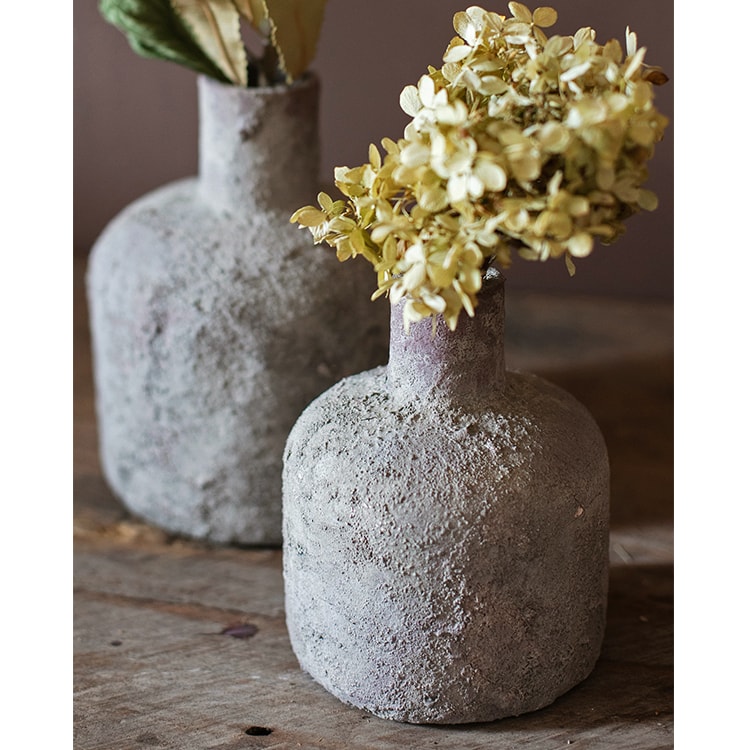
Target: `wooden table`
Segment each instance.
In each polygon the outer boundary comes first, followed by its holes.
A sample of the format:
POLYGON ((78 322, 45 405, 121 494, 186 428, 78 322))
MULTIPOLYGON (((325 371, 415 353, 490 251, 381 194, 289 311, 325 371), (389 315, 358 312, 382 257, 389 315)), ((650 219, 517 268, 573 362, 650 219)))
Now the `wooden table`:
POLYGON ((339 750, 414 748, 498 749, 651 750, 673 747, 673 497, 672 306, 667 304, 565 297, 509 291, 506 353, 510 367, 534 371, 561 385, 586 404, 600 424, 610 451, 612 475, 611 577, 607 633, 600 662, 589 679, 542 711, 493 723, 447 727, 415 726, 386 721, 340 703, 298 668, 285 631, 280 550, 215 548, 171 537, 130 517, 108 490, 98 465, 82 263, 77 263, 75 281, 74 468, 75 746, 77 750, 312 748, 339 750), (220 633, 232 624, 250 624, 249 637, 240 638, 220 633))

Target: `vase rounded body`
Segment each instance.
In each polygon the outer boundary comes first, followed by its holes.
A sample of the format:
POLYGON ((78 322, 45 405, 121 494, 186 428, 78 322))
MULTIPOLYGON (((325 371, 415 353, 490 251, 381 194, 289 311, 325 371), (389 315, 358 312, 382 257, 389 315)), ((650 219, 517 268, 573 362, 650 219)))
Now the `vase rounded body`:
POLYGON ((502 349, 503 301, 502 278, 488 281, 474 319, 463 317, 454 333, 440 321, 433 336, 431 322, 421 321, 406 336, 398 310, 392 318, 390 364, 342 380, 306 408, 288 438, 284 470, 284 568, 287 624, 293 648, 303 669, 342 701, 390 719, 415 723, 459 723, 489 721, 542 708, 585 678, 592 670, 600 652, 605 623, 608 570, 609 468, 604 438, 587 410, 566 392, 534 375, 505 371, 502 349))
POLYGON ((317 192, 319 143, 317 117, 319 86, 313 77, 289 87, 245 90, 200 77, 200 175, 172 183, 137 200, 113 219, 93 247, 87 277, 101 464, 108 483, 130 512, 167 531, 215 543, 278 545, 281 540, 281 474, 283 445, 298 414, 313 398, 343 376, 386 360, 387 352, 387 311, 357 301, 368 296, 370 281, 341 266, 329 250, 313 246, 308 234, 289 224, 290 214, 317 192))

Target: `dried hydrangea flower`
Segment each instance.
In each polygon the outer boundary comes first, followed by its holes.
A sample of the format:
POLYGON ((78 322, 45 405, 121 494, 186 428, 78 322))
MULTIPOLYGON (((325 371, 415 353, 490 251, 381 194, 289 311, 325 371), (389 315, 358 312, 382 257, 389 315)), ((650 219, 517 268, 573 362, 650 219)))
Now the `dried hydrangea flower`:
POLYGON ((383 154, 371 144, 368 162, 355 168, 337 167, 334 180, 345 199, 335 201, 323 192, 318 197, 320 208, 305 206, 290 218, 336 249, 340 261, 363 254, 377 272, 378 286, 373 298, 388 293, 393 304, 404 298, 404 324, 441 314, 453 330, 462 311, 473 316, 484 272, 492 261, 507 268, 514 255, 529 260, 564 259, 570 273, 574 273, 574 259, 589 256, 597 239, 607 245, 622 235, 625 219, 640 209, 655 210, 657 197, 643 186, 648 176, 646 165, 668 122, 653 106, 653 87, 668 80, 660 69, 644 65, 645 48, 638 48, 635 34, 627 28, 625 51, 615 39, 599 46, 593 28, 581 28, 572 36, 547 36, 546 30, 557 21, 557 12, 548 6, 531 10, 519 2, 510 2, 508 17, 473 6, 454 15, 455 36, 448 44, 441 69, 434 68, 400 93, 401 108, 412 118, 399 141, 382 140, 383 154))

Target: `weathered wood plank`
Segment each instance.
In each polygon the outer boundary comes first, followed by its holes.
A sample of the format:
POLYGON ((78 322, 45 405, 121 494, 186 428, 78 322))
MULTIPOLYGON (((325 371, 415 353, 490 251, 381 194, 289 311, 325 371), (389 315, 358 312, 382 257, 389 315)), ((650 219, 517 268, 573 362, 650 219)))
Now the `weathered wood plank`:
POLYGON ((458 748, 566 747, 569 741, 586 748, 653 748, 669 746, 672 723, 672 568, 668 565, 615 565, 612 569, 608 630, 602 657, 591 678, 545 710, 503 722, 459 728, 415 727, 380 720, 338 702, 298 669, 284 627, 280 551, 212 550, 185 544, 163 547, 81 541, 76 556, 76 747, 107 750, 152 745, 173 748, 278 747, 377 748, 448 746, 458 748), (227 625, 249 622, 259 629, 252 638, 238 639, 220 633, 227 625), (271 728, 271 734, 251 737, 243 733, 250 725, 271 728))

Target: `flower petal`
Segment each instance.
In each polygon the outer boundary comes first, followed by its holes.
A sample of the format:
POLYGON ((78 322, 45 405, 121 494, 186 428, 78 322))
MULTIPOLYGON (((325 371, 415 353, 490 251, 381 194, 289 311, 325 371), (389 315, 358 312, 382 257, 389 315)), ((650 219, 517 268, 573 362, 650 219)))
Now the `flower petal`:
POLYGON ((544 6, 535 9, 532 15, 532 20, 535 25, 544 28, 550 27, 556 23, 558 19, 557 11, 551 7, 544 6))
POLYGON ((413 85, 407 85, 402 91, 400 95, 400 105, 402 110, 408 115, 413 117, 418 113, 422 106, 418 92, 417 87, 413 85))

